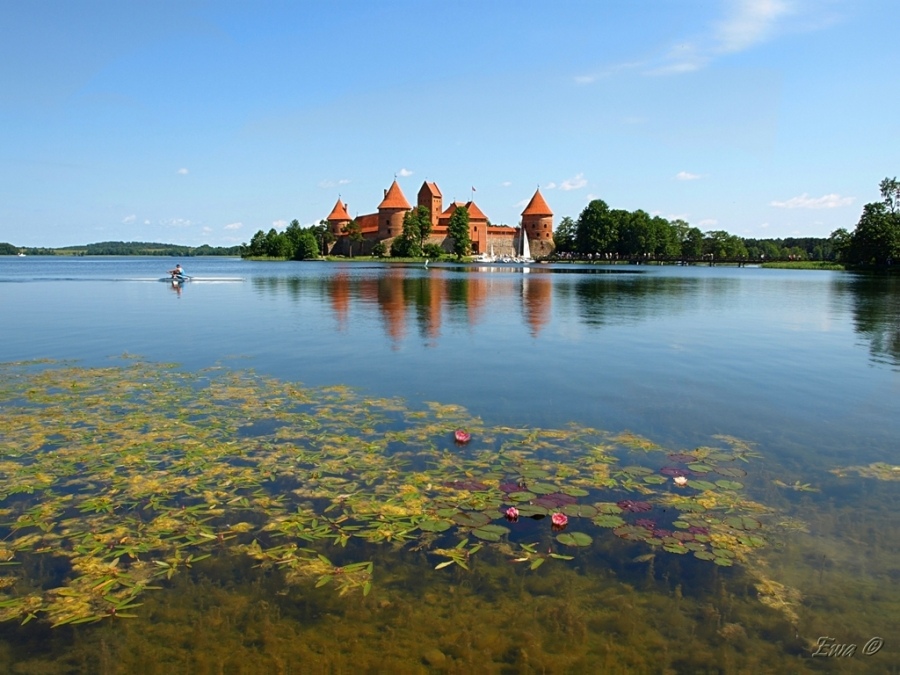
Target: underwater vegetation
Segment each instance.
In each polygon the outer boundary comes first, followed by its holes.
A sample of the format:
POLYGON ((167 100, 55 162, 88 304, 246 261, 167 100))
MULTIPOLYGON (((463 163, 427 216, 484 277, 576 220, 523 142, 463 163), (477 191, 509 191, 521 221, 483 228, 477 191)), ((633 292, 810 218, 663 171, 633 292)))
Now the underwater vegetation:
MULTIPOLYGON (((688 556, 720 568, 750 562, 772 535, 765 524, 773 510, 746 497, 742 481, 757 454, 747 442, 722 436, 713 445, 673 453, 640 436, 575 426, 563 429, 488 427, 460 406, 431 403, 416 411, 397 399, 369 399, 343 387, 311 389, 248 372, 218 369, 186 374, 173 366, 134 360, 120 367, 82 368, 53 362, 3 365, 0 398, 5 424, 0 443, 0 620, 44 620, 55 626, 139 616, 142 596, 215 553, 249 557, 259 568, 280 570, 286 582, 369 594, 378 577, 373 560, 349 558, 366 548, 347 546, 351 542, 427 553, 436 571, 450 567, 466 569, 485 547, 534 571, 550 560, 566 565, 600 536, 643 544, 649 553, 688 556)), ((761 599, 793 618, 791 594, 759 573, 761 599)))

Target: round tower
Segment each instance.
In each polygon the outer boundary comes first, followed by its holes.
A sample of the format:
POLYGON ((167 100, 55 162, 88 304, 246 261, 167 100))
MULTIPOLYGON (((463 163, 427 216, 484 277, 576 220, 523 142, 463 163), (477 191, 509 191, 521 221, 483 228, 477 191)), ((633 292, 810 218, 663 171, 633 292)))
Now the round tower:
POLYGON ((522 227, 528 239, 532 255, 536 257, 543 257, 549 255, 555 248, 553 237, 553 213, 541 194, 539 187, 522 213, 522 227))
POLYGON ((389 189, 385 191, 384 198, 378 207, 378 239, 382 240, 397 237, 402 233, 404 216, 411 208, 395 179, 389 189))
POLYGON ((332 233, 337 240, 343 233, 343 229, 351 220, 345 205, 339 197, 331 213, 326 217, 332 233))

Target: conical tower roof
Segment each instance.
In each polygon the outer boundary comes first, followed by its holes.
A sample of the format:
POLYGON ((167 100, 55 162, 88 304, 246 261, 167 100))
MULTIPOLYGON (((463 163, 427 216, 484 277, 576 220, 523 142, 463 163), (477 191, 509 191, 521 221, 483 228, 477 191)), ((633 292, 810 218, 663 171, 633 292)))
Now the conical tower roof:
POLYGON ((351 219, 346 209, 346 207, 339 198, 336 203, 330 214, 328 215, 327 220, 339 222, 342 221, 350 221, 351 219))
POLYGON ((469 214, 469 217, 473 219, 482 219, 486 220, 487 218, 485 214, 481 210, 473 201, 469 201, 465 206, 469 214))
POLYGON ((379 204, 378 209, 411 209, 410 205, 403 194, 396 180, 394 180, 384 197, 383 201, 379 204))
POLYGON ((537 189, 534 195, 522 213, 521 216, 552 216, 553 213, 541 194, 539 189, 537 189))

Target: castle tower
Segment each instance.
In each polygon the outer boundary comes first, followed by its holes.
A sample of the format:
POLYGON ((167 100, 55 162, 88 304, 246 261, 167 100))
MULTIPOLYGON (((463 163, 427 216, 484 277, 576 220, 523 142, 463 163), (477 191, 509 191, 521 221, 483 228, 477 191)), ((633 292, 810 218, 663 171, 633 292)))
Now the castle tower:
POLYGON ((522 227, 527 235, 532 255, 536 257, 541 257, 551 254, 555 247, 553 237, 553 213, 541 194, 538 188, 522 213, 522 227))
POLYGON ((436 183, 428 183, 426 180, 423 184, 418 193, 417 206, 423 206, 429 209, 431 216, 432 228, 436 227, 443 210, 442 203, 442 195, 436 183))
POLYGON ((351 220, 346 208, 346 205, 342 203, 341 199, 339 198, 331 212, 327 218, 328 223, 332 233, 337 240, 343 233, 342 230, 351 220))
POLYGON ((396 180, 394 180, 389 189, 385 191, 384 198, 378 207, 378 239, 382 240, 398 236, 402 233, 403 219, 406 212, 410 211, 411 207, 402 192, 396 180))

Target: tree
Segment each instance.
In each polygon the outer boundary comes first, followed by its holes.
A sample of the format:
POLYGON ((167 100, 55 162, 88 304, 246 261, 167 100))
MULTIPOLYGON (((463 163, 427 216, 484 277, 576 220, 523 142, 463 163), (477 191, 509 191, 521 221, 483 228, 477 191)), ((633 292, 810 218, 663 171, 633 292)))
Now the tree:
POLYGON ((373 245, 372 250, 372 255, 379 258, 383 257, 387 255, 387 250, 386 246, 383 241, 378 241, 373 245))
POLYGON ((322 255, 327 255, 329 246, 337 239, 329 226, 327 219, 322 219, 315 225, 310 228, 317 242, 318 247, 322 255))
POLYGON ((849 245, 843 249, 849 262, 864 265, 890 265, 895 259, 900 258, 900 182, 895 178, 883 179, 879 185, 882 201, 866 204, 857 226, 851 235, 849 245))
POLYGON ((432 222, 430 210, 427 207, 420 205, 410 212, 415 214, 414 218, 417 222, 419 237, 418 243, 420 248, 424 251, 425 243, 431 235, 432 229, 432 222))
POLYGON ((450 218, 448 229, 448 234, 453 240, 453 251, 459 260, 464 256, 469 254, 471 249, 471 241, 469 231, 469 215, 468 211, 465 207, 459 206, 454 211, 450 218))
POLYGON ((353 244, 362 242, 364 238, 361 232, 361 227, 357 221, 353 219, 342 228, 342 232, 348 236, 349 244, 349 254, 352 259, 353 255, 352 252, 353 248, 353 244))
POLYGON ((576 242, 577 250, 582 253, 609 253, 613 251, 618 241, 618 233, 615 221, 610 215, 609 207, 604 201, 597 199, 591 201, 579 216, 576 227, 576 242))
POLYGON ((561 252, 574 252, 576 248, 576 223, 571 217, 567 216, 561 220, 553 234, 554 243, 556 251, 561 252))
POLYGON ((0 255, 17 255, 19 251, 18 248, 9 243, 4 242, 0 244, 0 255))
POLYGON ((281 233, 277 232, 276 228, 271 228, 265 236, 265 255, 276 258, 284 258, 290 256, 290 245, 288 239, 281 233))

